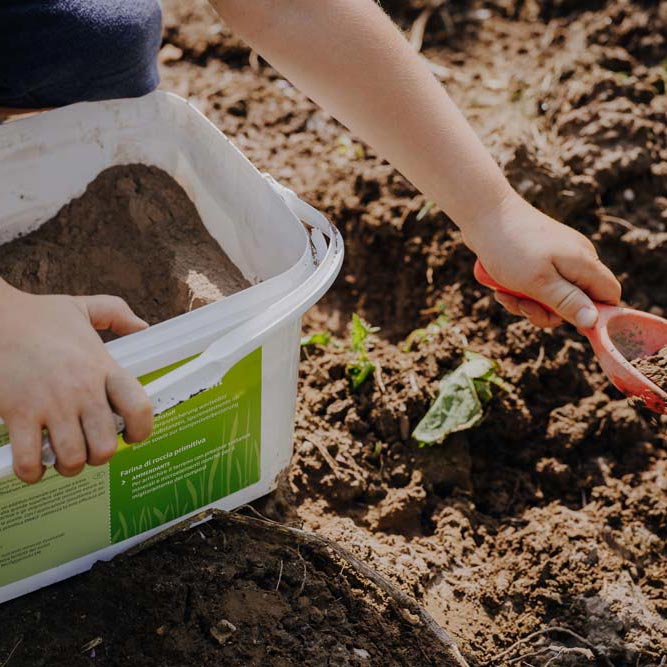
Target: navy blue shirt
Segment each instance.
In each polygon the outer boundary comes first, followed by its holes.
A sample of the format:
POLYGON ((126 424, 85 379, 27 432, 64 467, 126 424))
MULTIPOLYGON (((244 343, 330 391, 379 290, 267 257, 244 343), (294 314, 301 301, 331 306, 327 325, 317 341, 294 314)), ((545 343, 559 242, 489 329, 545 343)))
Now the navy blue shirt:
POLYGON ((0 0, 0 106, 27 108, 54 107, 76 102, 142 96, 158 86, 157 54, 161 41, 161 11, 159 0, 0 0))

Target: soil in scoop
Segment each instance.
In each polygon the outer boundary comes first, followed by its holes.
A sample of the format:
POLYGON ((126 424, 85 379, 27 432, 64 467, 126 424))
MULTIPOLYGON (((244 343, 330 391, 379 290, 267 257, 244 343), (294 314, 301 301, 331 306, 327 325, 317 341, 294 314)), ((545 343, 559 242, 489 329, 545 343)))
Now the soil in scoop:
POLYGON ((35 231, 0 247, 0 276, 18 288, 32 293, 111 294, 124 298, 137 314, 152 324, 168 319, 246 288, 249 284, 204 226, 195 207, 181 187, 167 174, 158 168, 141 165, 110 167, 97 176, 82 196, 65 205, 58 214, 35 231))
POLYGON ((667 345, 656 354, 649 357, 641 358, 632 361, 632 365, 636 368, 657 385, 667 392, 667 345))
POLYGON ((10 661, 11 667, 140 665, 165 667, 185 665, 239 667, 265 666, 359 667, 371 665, 425 667, 451 665, 444 650, 422 626, 410 624, 391 601, 376 594, 347 567, 311 545, 296 545, 293 537, 280 535, 272 529, 241 526, 221 516, 187 531, 175 533, 136 554, 97 565, 91 572, 0 606, 0 659, 17 646, 10 661))

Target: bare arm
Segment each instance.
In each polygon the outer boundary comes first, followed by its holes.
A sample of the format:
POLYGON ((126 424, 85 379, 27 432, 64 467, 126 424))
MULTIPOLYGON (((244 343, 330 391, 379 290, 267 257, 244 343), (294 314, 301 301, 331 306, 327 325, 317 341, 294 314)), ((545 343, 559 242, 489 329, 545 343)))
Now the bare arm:
POLYGON ((378 151, 430 198, 438 202, 459 226, 496 207, 510 192, 510 187, 500 170, 445 90, 380 8, 370 0, 214 0, 213 4, 226 22, 294 84, 378 151))
POLYGON ((594 325, 598 315, 590 299, 618 303, 621 288, 611 272, 600 262, 591 241, 533 208, 512 189, 500 170, 446 92, 389 19, 372 0, 211 0, 223 19, 276 68, 302 90, 373 147, 443 209, 462 230, 467 244, 477 253, 496 280, 547 305, 558 314, 549 313, 532 301, 497 294, 498 300, 514 314, 526 316, 537 326, 555 326, 563 318, 583 328, 594 325))

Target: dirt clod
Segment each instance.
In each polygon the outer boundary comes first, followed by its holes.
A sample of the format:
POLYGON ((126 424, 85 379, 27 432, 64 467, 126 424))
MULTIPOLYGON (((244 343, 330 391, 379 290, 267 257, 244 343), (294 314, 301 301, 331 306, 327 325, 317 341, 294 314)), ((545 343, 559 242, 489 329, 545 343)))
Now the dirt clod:
POLYGON ((637 359, 632 361, 633 366, 662 389, 667 391, 667 345, 654 355, 647 357, 637 359))

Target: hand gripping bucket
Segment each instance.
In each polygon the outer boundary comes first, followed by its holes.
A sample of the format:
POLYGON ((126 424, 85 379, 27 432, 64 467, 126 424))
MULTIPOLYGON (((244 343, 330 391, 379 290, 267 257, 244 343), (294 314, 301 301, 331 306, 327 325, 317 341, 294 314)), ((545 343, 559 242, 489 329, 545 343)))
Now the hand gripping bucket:
POLYGON ((0 243, 37 228, 71 198, 78 196, 99 172, 112 165, 142 163, 162 168, 178 181, 196 205, 206 227, 252 284, 250 288, 207 306, 107 344, 110 354, 144 382, 158 413, 154 433, 147 441, 130 447, 119 438, 119 450, 107 466, 86 468, 77 478, 63 478, 50 468, 40 484, 25 486, 11 472, 11 453, 6 432, 0 431, 0 565, 0 603, 88 569, 96 560, 107 559, 203 508, 232 509, 268 493, 291 458, 301 315, 323 295, 339 272, 344 254, 340 235, 322 214, 260 172, 209 122, 181 97, 159 92, 139 99, 75 105, 0 127, 0 243))

